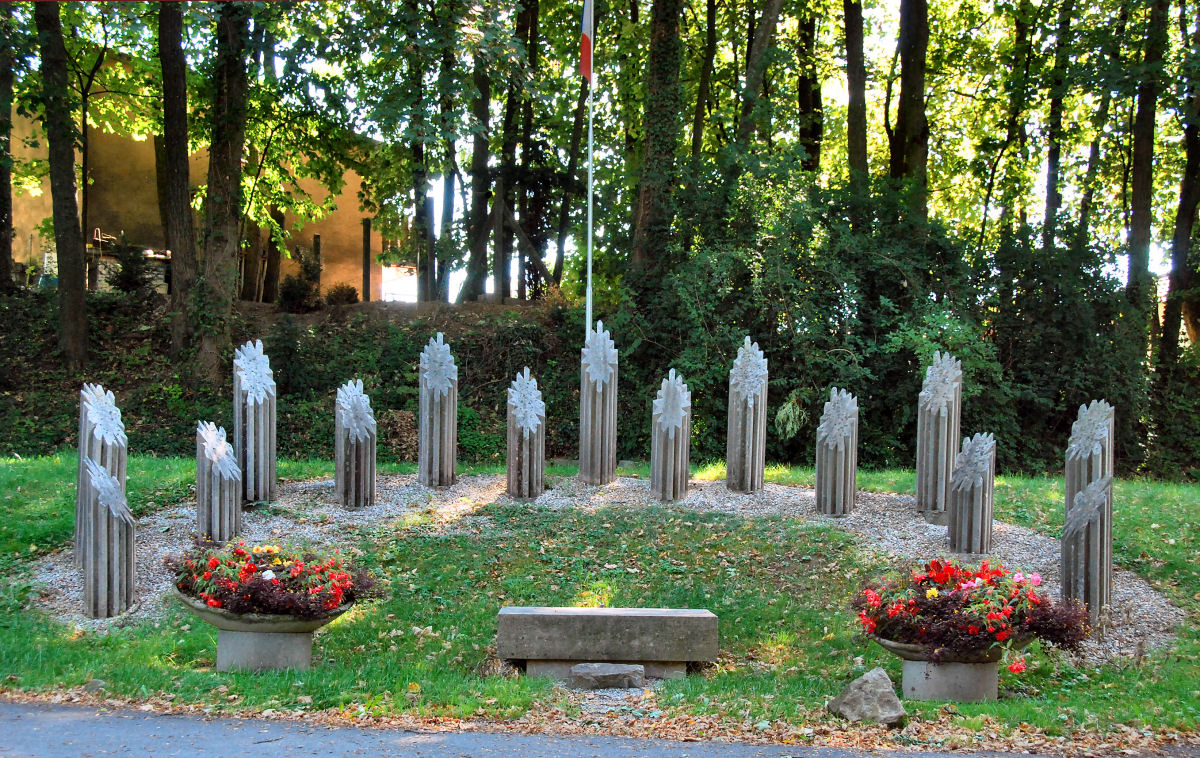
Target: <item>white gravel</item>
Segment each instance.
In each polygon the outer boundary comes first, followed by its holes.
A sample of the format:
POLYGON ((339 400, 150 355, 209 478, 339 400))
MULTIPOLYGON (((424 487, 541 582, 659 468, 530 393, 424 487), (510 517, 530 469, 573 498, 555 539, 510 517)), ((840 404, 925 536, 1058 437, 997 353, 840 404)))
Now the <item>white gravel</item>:
MULTIPOLYGON (((491 525, 473 512, 486 503, 507 500, 504 476, 467 476, 451 487, 435 491, 417 484, 415 475, 379 476, 376 506, 355 512, 338 506, 331 479, 280 484, 280 499, 268 509, 253 509, 245 513, 243 538, 248 542, 298 541, 327 546, 355 544, 360 535, 415 519, 431 520, 444 530, 480 532, 491 525)), ((854 513, 840 520, 817 514, 812 489, 770 484, 754 495, 733 494, 722 481, 692 481, 687 497, 674 505, 684 509, 730 513, 748 517, 780 516, 827 524, 854 534, 859 545, 894 560, 924 560, 949 554, 945 527, 928 524, 918 515, 912 496, 859 492, 854 513)), ((194 531, 194 503, 183 503, 144 516, 137 523, 137 586, 140 605, 117 619, 95 620, 81 615, 82 584, 69 549, 48 555, 35 566, 40 592, 34 603, 62 621, 94 632, 142 619, 161 617, 171 578, 162 560, 188 548, 194 531)), ((1086 645, 1081 657, 1090 664, 1140 658, 1151 648, 1168 645, 1174 638, 1173 628, 1183 623, 1186 615, 1135 573, 1115 570, 1110 624, 1086 645)), ((1025 571, 1041 573, 1049 596, 1058 597, 1059 542, 1027 528, 995 521, 991 558, 1025 571)), ((534 502, 542 507, 594 509, 607 506, 653 506, 647 480, 622 477, 604 487, 588 486, 571 477, 550 477, 548 490, 534 502)))

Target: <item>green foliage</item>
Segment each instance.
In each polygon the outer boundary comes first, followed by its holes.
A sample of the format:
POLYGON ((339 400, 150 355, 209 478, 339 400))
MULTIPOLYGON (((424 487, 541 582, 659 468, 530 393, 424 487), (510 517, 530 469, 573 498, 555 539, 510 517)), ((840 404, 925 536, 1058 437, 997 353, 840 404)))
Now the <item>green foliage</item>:
POLYGON ((110 286, 119 291, 132 294, 143 293, 153 286, 153 274, 151 266, 147 260, 143 249, 130 246, 119 246, 115 253, 118 263, 118 268, 106 275, 106 283, 110 286))
POLYGON ((334 285, 327 290, 325 296, 325 303, 331 306, 347 305, 359 302, 358 290, 351 284, 343 282, 334 285))
POLYGON ((321 306, 321 299, 317 285, 300 277, 289 275, 284 276, 279 285, 278 302, 280 309, 287 313, 299 314, 318 310, 321 306))

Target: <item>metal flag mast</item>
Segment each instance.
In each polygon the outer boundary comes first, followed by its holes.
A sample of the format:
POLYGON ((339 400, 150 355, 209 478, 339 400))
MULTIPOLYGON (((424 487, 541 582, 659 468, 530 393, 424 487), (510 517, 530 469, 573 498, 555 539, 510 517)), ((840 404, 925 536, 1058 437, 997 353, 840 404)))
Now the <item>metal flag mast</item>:
POLYGON ((594 57, 592 53, 594 48, 593 10, 591 0, 585 0, 583 25, 586 31, 585 35, 588 43, 586 76, 588 84, 587 98, 588 108, 588 134, 587 207, 587 257, 585 318, 586 328, 585 335, 592 330, 593 304, 593 287, 592 283, 593 251, 593 81, 594 73, 592 63, 594 57))

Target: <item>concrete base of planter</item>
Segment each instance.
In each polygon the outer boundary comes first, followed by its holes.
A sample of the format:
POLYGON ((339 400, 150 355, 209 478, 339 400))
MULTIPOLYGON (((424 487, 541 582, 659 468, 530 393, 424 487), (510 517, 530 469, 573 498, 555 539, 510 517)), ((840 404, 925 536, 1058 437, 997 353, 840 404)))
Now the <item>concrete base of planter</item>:
POLYGON ((915 660, 903 660, 902 687, 903 696, 908 699, 966 702, 984 702, 995 701, 998 696, 998 662, 970 663, 942 662, 938 663, 915 660))
POLYGON ((256 671, 289 669, 306 670, 311 667, 313 632, 287 633, 255 632, 220 630, 218 636, 218 647, 216 667, 217 671, 243 670, 256 671))

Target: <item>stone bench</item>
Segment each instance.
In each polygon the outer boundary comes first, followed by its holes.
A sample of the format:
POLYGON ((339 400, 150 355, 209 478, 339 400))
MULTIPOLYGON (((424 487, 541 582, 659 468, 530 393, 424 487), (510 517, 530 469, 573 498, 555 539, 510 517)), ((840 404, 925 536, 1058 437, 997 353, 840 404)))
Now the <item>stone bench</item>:
POLYGON ((684 676, 688 662, 712 662, 718 655, 718 618, 712 611, 697 609, 532 607, 503 607, 497 616, 497 656, 520 665, 523 661, 527 675, 568 679, 572 665, 584 662, 601 662, 643 664, 647 677, 678 678, 684 676))

